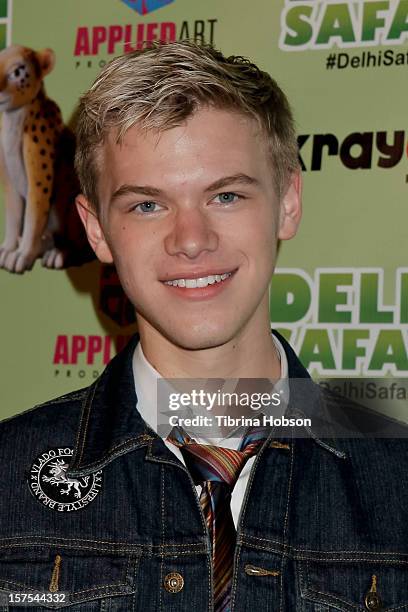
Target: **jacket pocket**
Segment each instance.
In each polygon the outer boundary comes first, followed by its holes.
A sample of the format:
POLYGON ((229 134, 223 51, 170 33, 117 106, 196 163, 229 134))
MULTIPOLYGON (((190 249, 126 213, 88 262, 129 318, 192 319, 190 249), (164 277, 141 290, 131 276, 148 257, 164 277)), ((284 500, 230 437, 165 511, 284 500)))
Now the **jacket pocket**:
POLYGON ((377 562, 360 559, 351 563, 342 561, 330 562, 302 561, 297 563, 301 594, 304 601, 314 602, 315 606, 306 606, 307 610, 319 610, 323 606, 327 606, 327 610, 336 610, 344 612, 391 612, 395 610, 399 612, 408 612, 408 564, 394 560, 377 562))
MULTIPOLYGON (((115 598, 114 602, 119 603, 122 597, 133 594, 135 590, 135 576, 138 565, 138 557, 129 555, 124 556, 102 552, 68 548, 58 549, 51 547, 14 547, 0 552, 0 593, 10 593, 43 593, 48 595, 47 601, 42 600, 35 608, 27 606, 27 610, 32 610, 68 608, 69 612, 101 610, 115 610, 126 609, 126 605, 106 604, 107 598, 115 598)), ((25 610, 24 606, 13 604, 12 598, 8 598, 8 610, 25 610)))

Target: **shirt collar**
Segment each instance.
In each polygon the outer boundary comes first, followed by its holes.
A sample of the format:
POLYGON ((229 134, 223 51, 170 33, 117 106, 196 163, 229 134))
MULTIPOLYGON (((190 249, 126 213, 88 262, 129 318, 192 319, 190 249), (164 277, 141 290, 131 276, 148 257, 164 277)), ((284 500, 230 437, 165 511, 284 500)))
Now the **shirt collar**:
MULTIPOLYGON (((139 336, 135 335, 128 344, 108 365, 100 377, 86 391, 83 401, 80 419, 73 456, 67 476, 84 476, 102 468, 119 456, 136 449, 147 447, 146 458, 157 461, 174 461, 174 457, 163 441, 141 416, 137 407, 138 399, 135 389, 133 370, 133 356, 139 341, 139 336)), ((290 412, 294 414, 305 414, 305 404, 312 406, 309 412, 315 410, 321 403, 321 394, 318 386, 312 382, 307 372, 296 356, 293 350, 283 337, 276 332, 273 332, 282 344, 286 355, 289 379, 304 379, 309 388, 306 397, 297 385, 290 385, 290 412)), ((342 455, 341 451, 337 451, 332 442, 328 443, 322 441, 310 431, 310 435, 315 441, 336 454, 342 455)))
MULTIPOLYGON (((157 432, 157 382, 161 377, 159 373, 150 363, 145 357, 140 341, 135 348, 133 359, 133 373, 138 402, 138 409, 141 417, 157 432)), ((284 392, 284 396, 289 402, 288 369, 288 360, 283 346, 277 335, 272 334, 275 345, 280 359, 281 375, 279 386, 284 392)))

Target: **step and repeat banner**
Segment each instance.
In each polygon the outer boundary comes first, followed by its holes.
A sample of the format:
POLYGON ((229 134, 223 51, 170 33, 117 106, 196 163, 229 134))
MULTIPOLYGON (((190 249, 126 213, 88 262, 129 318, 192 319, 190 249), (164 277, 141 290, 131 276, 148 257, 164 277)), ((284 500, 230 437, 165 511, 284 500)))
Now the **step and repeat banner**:
MULTIPOLYGON (((78 247, 79 258, 65 254, 72 265, 62 270, 48 269, 30 255, 13 255, 17 241, 26 243, 34 233, 35 216, 62 206, 68 233, 72 225, 69 207, 78 184, 72 171, 73 142, 71 133, 77 101, 109 59, 155 40, 195 39, 213 44, 227 54, 246 55, 277 80, 290 98, 298 125, 300 159, 304 175, 304 217, 297 238, 281 245, 276 274, 271 287, 271 317, 275 328, 283 332, 314 376, 408 377, 408 261, 407 254, 408 214, 408 0, 357 1, 303 0, 145 0, 0 0, 0 104, 3 158, 0 198, 0 287, 1 303, 0 334, 1 418, 15 414, 35 404, 91 383, 134 331, 134 316, 111 268, 101 266, 78 247), (29 122, 23 125, 7 106, 14 95, 26 96, 28 104, 39 81, 43 79, 46 95, 30 108, 29 122), (25 214, 26 206, 15 193, 24 188, 35 194, 41 204, 34 216, 25 214), (41 66, 41 74, 29 69, 34 62, 41 66), (35 179, 25 165, 37 167, 35 179)), ((52 268, 59 254, 52 251, 52 236, 42 236, 45 264, 52 268)))

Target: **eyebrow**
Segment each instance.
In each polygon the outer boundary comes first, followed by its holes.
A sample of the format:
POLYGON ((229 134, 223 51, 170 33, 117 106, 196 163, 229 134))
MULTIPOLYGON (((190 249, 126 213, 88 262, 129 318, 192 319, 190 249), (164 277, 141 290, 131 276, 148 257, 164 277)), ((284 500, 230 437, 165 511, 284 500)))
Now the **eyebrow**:
POLYGON ((159 196, 163 194, 162 190, 154 187, 148 186, 142 186, 136 185, 124 184, 115 191, 111 197, 111 202, 125 195, 132 194, 139 194, 149 196, 159 196))
MULTIPOLYGON (((240 184, 250 186, 259 185, 259 180, 242 173, 238 173, 233 175, 221 178, 210 184, 204 191, 209 192, 222 189, 232 184, 240 184)), ((144 185, 138 185, 124 184, 114 192, 111 198, 111 202, 125 195, 132 194, 138 194, 153 197, 161 196, 165 193, 160 189, 152 186, 144 185)))
POLYGON ((259 185, 259 181, 256 179, 245 174, 239 173, 231 176, 224 177, 214 182, 206 188, 206 191, 214 191, 225 187, 232 184, 240 184, 249 186, 254 185, 259 185))

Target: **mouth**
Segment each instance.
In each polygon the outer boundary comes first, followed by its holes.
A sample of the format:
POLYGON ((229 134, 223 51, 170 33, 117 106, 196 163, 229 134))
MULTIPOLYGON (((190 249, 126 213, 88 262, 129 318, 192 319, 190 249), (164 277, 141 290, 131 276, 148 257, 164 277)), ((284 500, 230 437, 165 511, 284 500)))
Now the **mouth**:
POLYGON ((227 286, 239 268, 233 269, 234 270, 217 273, 213 272, 209 274, 197 273, 191 273, 185 276, 162 281, 162 283, 181 297, 192 299, 202 299, 214 297, 227 286))
POLYGON ((195 277, 187 278, 177 278, 172 280, 164 281, 164 284, 172 286, 190 289, 203 288, 207 287, 208 285, 212 285, 223 282, 228 278, 231 277, 235 270, 233 271, 220 274, 212 274, 204 276, 195 277))

